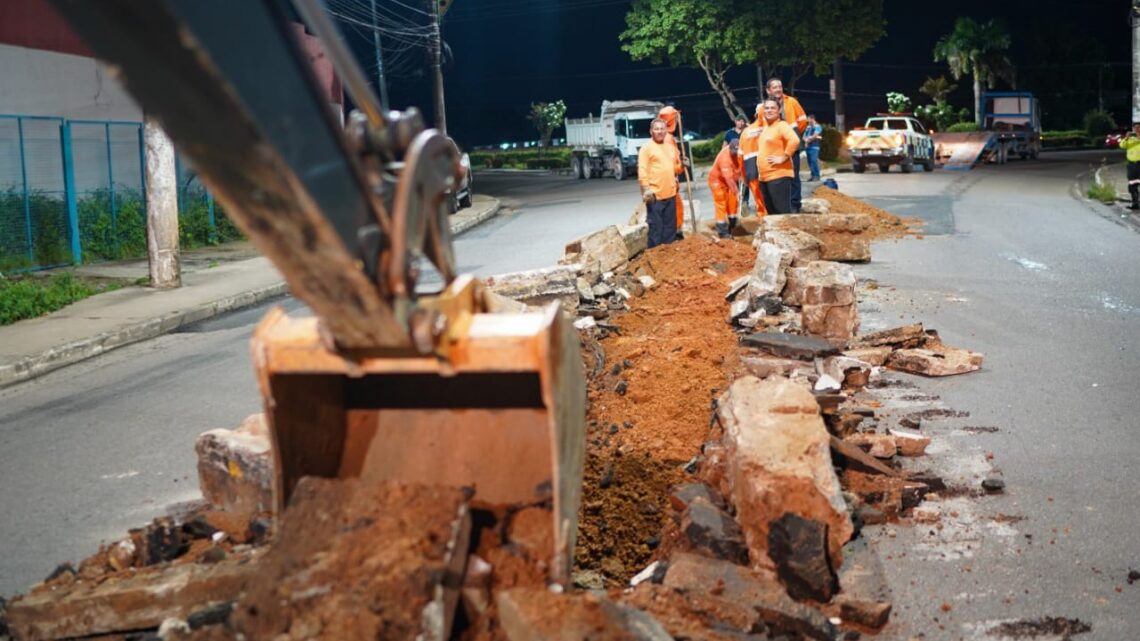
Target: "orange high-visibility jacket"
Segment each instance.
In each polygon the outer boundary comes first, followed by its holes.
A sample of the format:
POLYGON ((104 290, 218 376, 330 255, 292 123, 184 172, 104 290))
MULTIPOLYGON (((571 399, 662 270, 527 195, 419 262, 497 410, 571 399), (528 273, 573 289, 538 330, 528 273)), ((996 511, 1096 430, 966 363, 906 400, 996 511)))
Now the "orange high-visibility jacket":
POLYGON ((783 99, 783 104, 781 110, 784 120, 789 124, 793 126, 798 134, 802 134, 807 125, 806 113, 797 99, 791 96, 785 95, 783 99))
POLYGON ((680 113, 675 107, 667 106, 661 109, 658 114, 658 117, 665 121, 667 128, 667 132, 671 135, 676 132, 677 122, 677 118, 680 113))
POLYGON ((730 147, 725 145, 715 158, 713 166, 708 175, 708 185, 713 189, 719 184, 735 197, 737 193, 737 182, 741 177, 739 160, 730 147))
POLYGON ((650 187, 658 200, 673 198, 677 193, 677 182, 676 175, 682 170, 675 144, 671 145, 667 141, 660 143, 651 141, 639 149, 638 170, 638 181, 642 188, 650 187))
POLYGON ((751 158, 755 158, 759 152, 759 139, 760 135, 763 130, 763 120, 761 116, 747 126, 741 134, 739 145, 740 154, 743 161, 747 161, 751 158))
POLYGON ((761 182, 767 182, 781 178, 792 178, 793 174, 792 155, 799 147, 799 138, 791 125, 783 121, 778 120, 764 128, 759 137, 758 163, 761 182), (768 162, 767 156, 784 154, 788 158, 782 163, 773 165, 768 162))

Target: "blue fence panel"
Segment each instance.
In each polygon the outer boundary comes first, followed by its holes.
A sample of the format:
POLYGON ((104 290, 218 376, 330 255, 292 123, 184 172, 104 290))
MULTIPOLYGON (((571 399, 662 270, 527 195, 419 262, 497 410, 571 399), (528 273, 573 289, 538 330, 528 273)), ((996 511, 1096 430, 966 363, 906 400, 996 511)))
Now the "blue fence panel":
POLYGON ((141 151, 141 124, 136 122, 70 121, 76 204, 84 263, 146 256, 146 216, 144 182, 145 171, 141 151))
POLYGON ((72 263, 72 231, 68 215, 64 179, 61 131, 63 120, 58 118, 18 116, 0 116, 0 271, 44 268, 72 263))

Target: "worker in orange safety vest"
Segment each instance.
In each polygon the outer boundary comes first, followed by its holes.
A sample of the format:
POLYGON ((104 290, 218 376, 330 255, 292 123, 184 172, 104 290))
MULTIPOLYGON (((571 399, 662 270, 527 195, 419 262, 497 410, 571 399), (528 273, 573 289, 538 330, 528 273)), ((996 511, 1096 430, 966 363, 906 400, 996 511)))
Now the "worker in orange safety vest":
POLYGON ((742 160, 742 179, 752 194, 756 209, 756 217, 764 217, 767 212, 766 206, 760 193, 758 164, 759 160, 759 139, 764 127, 762 103, 757 105, 755 113, 756 117, 755 121, 749 124, 741 133, 739 152, 742 160))
MULTIPOLYGON (((677 129, 677 123, 680 111, 672 106, 665 106, 659 112, 658 117, 666 122, 667 130, 665 144, 670 145, 675 149, 678 155, 678 163, 682 162, 681 152, 674 135, 677 129)), ((679 238, 682 234, 684 216, 684 208, 678 181, 678 188, 676 198, 676 234, 679 238)))
POLYGON ((738 184, 740 178, 739 141, 734 139, 721 148, 708 175, 708 184, 714 200, 715 222, 718 238, 728 238, 732 229, 736 226, 738 219, 738 205, 739 201, 738 184))
MULTIPOLYGON (((802 138, 808 124, 805 111, 797 99, 784 93, 782 81, 778 78, 771 78, 767 84, 768 99, 776 101, 779 106, 779 118, 791 125, 796 134, 802 138)), ((791 211, 795 213, 800 213, 802 202, 802 187, 799 174, 800 166, 801 150, 797 148, 792 156, 792 160, 791 211)))

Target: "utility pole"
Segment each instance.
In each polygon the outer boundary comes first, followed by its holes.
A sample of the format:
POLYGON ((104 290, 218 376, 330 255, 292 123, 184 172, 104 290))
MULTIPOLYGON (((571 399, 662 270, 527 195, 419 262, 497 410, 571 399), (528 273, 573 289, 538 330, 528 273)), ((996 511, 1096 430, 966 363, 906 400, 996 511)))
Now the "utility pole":
POLYGON ((845 119, 846 118, 842 69, 842 57, 837 57, 833 65, 834 98, 835 106, 835 127, 843 134, 847 133, 845 119))
POLYGON ((176 166, 174 146, 155 119, 147 117, 144 121, 147 240, 148 261, 150 285, 157 288, 172 288, 181 286, 176 166))
POLYGON ((756 62, 757 84, 759 94, 759 98, 758 102, 763 102, 765 95, 765 81, 762 63, 756 62))
POLYGON ((429 40, 429 56, 434 75, 435 128, 445 135, 447 134, 442 69, 442 51, 440 29, 439 5, 437 0, 427 0, 432 23, 432 30, 429 40))
POLYGON ((380 39, 380 32, 376 4, 376 0, 370 0, 372 17, 375 54, 377 69, 377 77, 379 94, 381 106, 381 110, 386 113, 389 108, 389 104, 385 79, 383 69, 383 60, 380 39))
POLYGON ((1132 31, 1132 57, 1133 61, 1132 68, 1132 124, 1140 123, 1140 0, 1133 0, 1129 18, 1132 31))

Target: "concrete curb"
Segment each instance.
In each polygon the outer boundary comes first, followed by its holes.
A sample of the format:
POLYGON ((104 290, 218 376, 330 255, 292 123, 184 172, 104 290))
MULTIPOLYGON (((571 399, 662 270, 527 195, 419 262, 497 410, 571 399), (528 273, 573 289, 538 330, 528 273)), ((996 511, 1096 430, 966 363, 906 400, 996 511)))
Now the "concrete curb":
MULTIPOLYGON (((118 348, 167 334, 184 326, 256 304, 289 293, 288 285, 283 281, 276 284, 218 299, 165 315, 125 325, 117 329, 50 348, 38 354, 27 356, 11 363, 0 363, 0 389, 26 381, 118 348)), ((492 202, 487 209, 473 216, 457 221, 451 228, 452 237, 457 236, 497 215, 501 209, 500 200, 492 198, 492 202)))
POLYGON ((281 296, 288 292, 288 286, 284 282, 274 285, 201 304, 189 309, 127 325, 118 329, 55 347, 36 355, 27 357, 13 363, 0 364, 0 388, 41 376, 57 369, 74 364, 120 347, 157 337, 193 323, 211 318, 217 315, 257 304, 265 300, 281 296))

